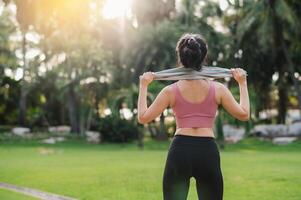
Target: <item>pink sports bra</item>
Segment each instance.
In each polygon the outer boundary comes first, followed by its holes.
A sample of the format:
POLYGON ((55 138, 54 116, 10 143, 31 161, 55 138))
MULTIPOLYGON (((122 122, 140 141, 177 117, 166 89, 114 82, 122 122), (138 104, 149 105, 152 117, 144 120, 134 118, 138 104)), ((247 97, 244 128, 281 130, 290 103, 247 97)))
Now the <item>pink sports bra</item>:
MULTIPOLYGON (((172 84, 172 89, 174 93, 175 97, 175 103, 173 107, 172 107, 174 115, 176 120, 177 128, 188 128, 195 127, 212 128, 214 124, 216 113, 218 106, 215 99, 215 87, 213 81, 209 80, 210 88, 209 86, 209 91, 207 95, 203 101, 199 103, 195 103, 189 102, 181 95, 180 91, 176 82, 172 84)), ((193 91, 196 92, 198 91, 193 91)))

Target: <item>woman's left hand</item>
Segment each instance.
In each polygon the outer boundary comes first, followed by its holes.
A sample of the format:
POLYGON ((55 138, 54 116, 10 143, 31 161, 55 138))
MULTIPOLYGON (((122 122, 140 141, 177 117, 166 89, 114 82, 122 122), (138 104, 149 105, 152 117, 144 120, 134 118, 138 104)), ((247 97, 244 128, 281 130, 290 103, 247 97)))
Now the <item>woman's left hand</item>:
POLYGON ((141 86, 142 85, 148 86, 153 80, 154 78, 154 73, 152 72, 144 72, 146 73, 142 73, 144 74, 139 76, 141 86))

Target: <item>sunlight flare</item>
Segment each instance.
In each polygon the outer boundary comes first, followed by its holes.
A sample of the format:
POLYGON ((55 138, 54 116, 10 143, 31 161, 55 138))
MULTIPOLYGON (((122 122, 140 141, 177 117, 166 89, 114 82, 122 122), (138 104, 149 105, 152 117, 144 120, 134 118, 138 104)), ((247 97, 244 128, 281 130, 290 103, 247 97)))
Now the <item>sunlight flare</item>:
POLYGON ((108 19, 112 19, 116 18, 123 17, 130 14, 131 8, 132 0, 106 0, 104 7, 102 11, 104 18, 108 19))

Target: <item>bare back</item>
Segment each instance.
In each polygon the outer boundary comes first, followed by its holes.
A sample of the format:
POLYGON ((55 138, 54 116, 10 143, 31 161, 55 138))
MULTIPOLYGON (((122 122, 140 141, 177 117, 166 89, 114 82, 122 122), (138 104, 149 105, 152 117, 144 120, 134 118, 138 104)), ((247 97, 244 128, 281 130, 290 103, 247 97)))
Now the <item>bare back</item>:
MULTIPOLYGON (((206 97, 208 93, 209 89, 209 81, 204 79, 205 80, 181 80, 177 82, 181 94, 185 100, 189 102, 194 103, 202 102, 206 97), (190 92, 192 91, 205 91, 203 92, 190 92)), ((234 117, 238 119, 243 120, 243 112, 240 106, 234 98, 228 88, 218 81, 214 81, 215 89, 215 100, 217 105, 220 105, 234 117)), ((192 127, 194 128, 177 128, 175 134, 187 135, 198 136, 204 136, 215 137, 213 128, 192 127)), ((173 107, 175 103, 175 96, 170 94, 170 107, 173 107)))
MULTIPOLYGON (((198 103, 204 101, 209 91, 209 81, 207 80, 181 80, 177 82, 178 86, 181 94, 186 101, 193 103, 198 103), (203 91, 205 92, 194 93, 190 91, 203 91)), ((214 134, 212 128, 193 127, 195 128, 177 128, 175 134, 199 136, 205 136, 214 137, 214 134)), ((173 107, 175 103, 175 97, 173 94, 171 97, 171 103, 170 107, 173 107)), ((216 102, 218 102, 217 99, 216 97, 216 102)))

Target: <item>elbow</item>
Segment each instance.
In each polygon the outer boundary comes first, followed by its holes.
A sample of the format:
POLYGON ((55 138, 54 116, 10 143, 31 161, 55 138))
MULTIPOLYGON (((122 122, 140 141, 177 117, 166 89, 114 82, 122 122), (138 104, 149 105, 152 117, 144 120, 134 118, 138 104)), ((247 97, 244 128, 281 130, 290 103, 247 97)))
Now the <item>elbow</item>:
POLYGON ((138 118, 138 123, 141 124, 145 124, 145 122, 141 119, 138 118))
POLYGON ((243 115, 238 119, 241 121, 248 121, 250 119, 250 115, 251 114, 247 113, 243 115))
POLYGON ((147 123, 146 119, 142 116, 138 116, 138 122, 141 124, 146 124, 147 123))

